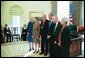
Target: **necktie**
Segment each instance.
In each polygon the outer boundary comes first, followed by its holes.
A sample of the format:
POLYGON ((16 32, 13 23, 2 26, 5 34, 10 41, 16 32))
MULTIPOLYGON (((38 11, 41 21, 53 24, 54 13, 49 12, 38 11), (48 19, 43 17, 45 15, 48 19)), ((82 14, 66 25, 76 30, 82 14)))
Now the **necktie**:
POLYGON ((49 29, 51 25, 51 20, 49 23, 49 29))
POLYGON ((54 34, 56 30, 56 28, 57 27, 55 23, 54 34))
POLYGON ((53 33, 55 36, 55 32, 56 28, 55 30, 56 24, 53 24, 54 26, 53 30, 54 28, 53 33))

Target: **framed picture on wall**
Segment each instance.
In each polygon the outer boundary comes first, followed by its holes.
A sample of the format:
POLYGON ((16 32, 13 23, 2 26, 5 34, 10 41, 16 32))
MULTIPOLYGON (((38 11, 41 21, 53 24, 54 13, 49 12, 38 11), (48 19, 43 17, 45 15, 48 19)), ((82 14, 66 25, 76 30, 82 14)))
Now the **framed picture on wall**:
POLYGON ((42 11, 36 12, 38 11, 32 11, 28 14, 30 14, 30 19, 35 19, 33 18, 38 17, 39 21, 41 21, 42 17, 41 19, 43 12, 42 11))

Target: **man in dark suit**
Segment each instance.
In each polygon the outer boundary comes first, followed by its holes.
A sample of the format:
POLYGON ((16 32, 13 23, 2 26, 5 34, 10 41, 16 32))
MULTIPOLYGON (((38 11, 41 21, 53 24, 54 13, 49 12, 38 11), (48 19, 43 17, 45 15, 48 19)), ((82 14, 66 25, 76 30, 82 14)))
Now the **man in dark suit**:
POLYGON ((61 24, 58 20, 57 16, 53 16, 52 19, 53 21, 50 27, 50 32, 49 30, 50 36, 50 57, 59 57, 59 49, 57 44, 58 42, 58 36, 61 29, 61 24))
POLYGON ((50 52, 50 35, 49 37, 50 28, 52 23, 52 19, 53 13, 49 13, 48 16, 49 21, 48 19, 49 23, 48 25, 49 25, 48 29, 48 33, 47 37, 48 41, 48 52, 50 52))
POLYGON ((6 24, 4 28, 4 34, 5 42, 8 42, 9 39, 11 43, 11 32, 7 24, 6 24))
POLYGON ((48 17, 49 19, 49 28, 50 28, 52 21, 52 19, 53 13, 49 13, 48 17))
POLYGON ((44 54, 46 56, 48 53, 48 41, 47 37, 48 29, 48 20, 46 19, 46 15, 44 15, 46 14, 42 15, 42 19, 40 27, 40 31, 41 41, 41 53, 39 54, 44 54), (44 50, 44 48, 45 48, 45 49, 44 50))

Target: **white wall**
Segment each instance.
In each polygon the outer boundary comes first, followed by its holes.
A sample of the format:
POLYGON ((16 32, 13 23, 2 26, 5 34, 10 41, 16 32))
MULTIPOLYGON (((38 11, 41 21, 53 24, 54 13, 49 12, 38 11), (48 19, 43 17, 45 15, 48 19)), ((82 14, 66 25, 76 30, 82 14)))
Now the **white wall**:
POLYGON ((5 23, 10 24, 10 20, 9 11, 10 8, 15 5, 20 5, 18 6, 22 7, 23 11, 22 17, 23 15, 21 22, 22 23, 21 26, 25 23, 27 24, 30 18, 29 17, 29 12, 32 11, 41 11, 45 13, 46 14, 48 14, 51 10, 51 6, 50 1, 1 1, 1 25, 4 26, 4 24, 7 24, 5 23))

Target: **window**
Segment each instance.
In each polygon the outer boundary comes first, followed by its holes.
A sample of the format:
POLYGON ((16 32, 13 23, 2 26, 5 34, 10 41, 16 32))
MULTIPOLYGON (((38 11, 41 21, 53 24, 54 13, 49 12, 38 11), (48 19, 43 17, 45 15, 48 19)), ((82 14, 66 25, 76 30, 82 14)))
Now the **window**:
POLYGON ((18 34, 20 34, 20 16, 13 16, 13 23, 12 27, 18 27, 18 34))
POLYGON ((21 32, 20 26, 21 28, 21 24, 20 24, 22 20, 23 15, 22 17, 23 12, 22 8, 20 6, 16 5, 12 6, 9 10, 9 12, 10 16, 9 14, 10 18, 10 26, 13 30, 13 28, 17 28, 18 29, 17 32, 19 34, 21 34, 20 30, 21 32))
POLYGON ((41 19, 43 12, 42 11, 38 12, 34 11, 31 11, 30 14, 30 19, 34 19, 34 17, 38 17, 39 19, 40 22, 41 20, 41 19))
MULTIPOLYGON (((60 22, 63 17, 69 18, 69 1, 58 1, 57 4, 57 15, 60 22)), ((68 19, 68 21, 69 21, 69 20, 68 19)))

